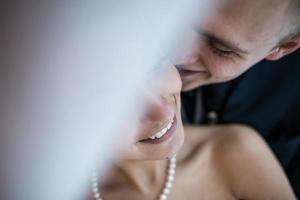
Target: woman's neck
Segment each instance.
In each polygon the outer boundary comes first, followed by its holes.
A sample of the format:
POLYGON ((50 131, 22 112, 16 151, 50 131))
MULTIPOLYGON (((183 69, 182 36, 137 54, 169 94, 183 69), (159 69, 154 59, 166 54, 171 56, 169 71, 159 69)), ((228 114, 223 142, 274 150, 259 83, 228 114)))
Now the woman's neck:
POLYGON ((122 185, 128 187, 133 188, 138 191, 144 193, 148 193, 152 191, 157 191, 157 189, 162 188, 167 174, 167 168, 168 160, 139 161, 125 161, 123 160, 114 165, 114 166, 109 177, 106 181, 105 185, 115 186, 122 185))

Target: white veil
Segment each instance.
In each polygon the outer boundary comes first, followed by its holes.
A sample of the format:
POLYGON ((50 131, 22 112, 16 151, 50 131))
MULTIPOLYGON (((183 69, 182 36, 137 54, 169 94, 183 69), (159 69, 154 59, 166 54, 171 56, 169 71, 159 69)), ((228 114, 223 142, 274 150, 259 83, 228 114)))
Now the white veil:
POLYGON ((117 130, 130 113, 139 113, 139 87, 143 85, 149 71, 161 58, 161 52, 169 50, 186 20, 191 14, 194 8, 199 8, 198 13, 205 10, 204 1, 194 0, 153 0, 149 1, 133 0, 101 0, 99 1, 31 1, 13 1, 1 2, 0 59, 0 86, 1 92, 0 109, 1 113, 0 128, 0 198, 10 200, 22 199, 31 200, 69 200, 81 199, 89 182, 89 173, 93 166, 99 165, 103 173, 106 166, 107 160, 112 158, 117 151, 115 139, 119 137, 117 130))

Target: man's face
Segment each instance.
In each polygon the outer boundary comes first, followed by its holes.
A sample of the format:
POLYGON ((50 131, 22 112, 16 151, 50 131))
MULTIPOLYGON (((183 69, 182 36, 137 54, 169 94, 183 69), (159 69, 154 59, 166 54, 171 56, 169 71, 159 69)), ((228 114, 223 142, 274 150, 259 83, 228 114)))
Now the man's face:
POLYGON ((278 50, 274 48, 281 38, 287 34, 291 26, 288 22, 291 16, 289 16, 290 10, 289 0, 220 0, 215 8, 211 11, 202 24, 193 24, 194 27, 187 33, 186 38, 176 51, 174 62, 179 70, 183 83, 183 91, 190 90, 203 85, 222 82, 234 79, 243 73, 256 63, 270 55, 278 50))

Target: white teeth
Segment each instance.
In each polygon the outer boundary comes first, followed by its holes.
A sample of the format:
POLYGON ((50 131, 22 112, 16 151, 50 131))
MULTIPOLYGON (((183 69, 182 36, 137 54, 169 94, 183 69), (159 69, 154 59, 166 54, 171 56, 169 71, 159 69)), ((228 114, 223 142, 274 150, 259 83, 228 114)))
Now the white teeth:
POLYGON ((168 129, 166 128, 164 128, 161 132, 163 135, 167 132, 168 129))
POLYGON ((168 124, 167 127, 168 131, 172 126, 172 122, 168 124))
POLYGON ((153 136, 151 136, 150 139, 154 140, 156 138, 155 135, 153 136))
POLYGON ((172 121, 167 125, 168 126, 164 128, 159 132, 149 138, 150 139, 155 140, 153 139, 157 139, 163 137, 172 126, 174 121, 174 119, 172 119, 172 121))
POLYGON ((160 132, 156 134, 156 138, 161 138, 164 134, 161 132, 160 132))

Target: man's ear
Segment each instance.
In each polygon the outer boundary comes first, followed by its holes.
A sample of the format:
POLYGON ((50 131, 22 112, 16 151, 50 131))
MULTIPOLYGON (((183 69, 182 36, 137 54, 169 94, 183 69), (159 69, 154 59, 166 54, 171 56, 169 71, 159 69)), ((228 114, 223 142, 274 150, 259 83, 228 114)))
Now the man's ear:
POLYGON ((297 50, 300 46, 300 34, 298 34, 298 35, 294 37, 288 41, 284 43, 270 53, 265 59, 272 61, 274 61, 278 60, 287 55, 292 53, 297 50))

